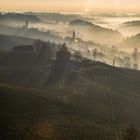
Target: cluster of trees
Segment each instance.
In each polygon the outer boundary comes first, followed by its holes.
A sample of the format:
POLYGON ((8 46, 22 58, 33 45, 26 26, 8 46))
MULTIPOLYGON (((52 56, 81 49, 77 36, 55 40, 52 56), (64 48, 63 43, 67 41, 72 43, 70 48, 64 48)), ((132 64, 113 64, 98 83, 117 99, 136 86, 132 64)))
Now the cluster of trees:
POLYGON ((66 71, 68 67, 68 65, 70 61, 71 57, 71 53, 69 52, 67 47, 66 44, 63 44, 60 49, 61 50, 57 51, 56 56, 56 58, 53 64, 52 65, 51 69, 51 73, 48 80, 47 81, 48 84, 53 82, 57 82, 60 78, 62 78, 66 71))
POLYGON ((131 127, 126 128, 123 133, 122 135, 123 139, 124 140, 137 140, 138 136, 138 130, 133 126, 129 126, 131 127))

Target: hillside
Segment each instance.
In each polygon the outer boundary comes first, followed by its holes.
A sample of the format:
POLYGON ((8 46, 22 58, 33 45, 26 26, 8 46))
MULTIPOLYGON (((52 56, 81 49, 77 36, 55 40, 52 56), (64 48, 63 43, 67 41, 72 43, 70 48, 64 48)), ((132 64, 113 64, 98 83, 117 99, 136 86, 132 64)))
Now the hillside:
POLYGON ((130 22, 126 22, 122 25, 127 26, 140 26, 140 21, 128 21, 130 22))
POLYGON ((137 34, 137 35, 130 37, 129 37, 121 42, 119 45, 119 46, 130 49, 131 50, 135 49, 133 48, 138 48, 139 50, 140 46, 140 34, 137 34))
POLYGON ((115 139, 113 131, 110 131, 108 127, 104 127, 104 128, 99 125, 97 125, 92 121, 92 117, 89 117, 87 113, 82 112, 78 109, 74 107, 60 102, 56 100, 47 98, 42 96, 43 92, 38 90, 28 88, 20 87, 15 87, 13 86, 0 84, 0 110, 1 108, 0 122, 1 126, 0 127, 0 139, 6 139, 11 140, 18 139, 25 140, 29 139, 44 140, 48 139, 51 140, 55 140, 62 139, 60 140, 70 139, 70 138, 75 140, 81 138, 81 140, 87 137, 99 139, 97 138, 107 138, 110 140, 115 139), (86 128, 86 132, 84 131, 86 128))
MULTIPOLYGON (((87 21, 81 20, 82 19, 77 19, 72 21, 68 24, 71 26, 87 26, 91 27, 95 26, 95 25, 87 21)), ((96 26, 97 28, 97 25, 96 26)), ((98 25, 98 27, 99 27, 99 26, 98 25)))
POLYGON ((34 14, 38 16, 38 17, 44 21, 48 21, 55 22, 55 23, 60 21, 61 22, 68 22, 75 19, 80 18, 82 19, 83 17, 81 15, 77 14, 65 14, 57 12, 58 13, 51 12, 49 13, 36 13, 34 14))
POLYGON ((123 22, 125 23, 121 24, 119 28, 117 29, 126 36, 130 36, 128 37, 133 36, 140 33, 140 21, 138 20, 132 20, 134 21, 123 22))
POLYGON ((37 17, 34 15, 25 14, 15 13, 6 13, 4 14, 0 14, 0 22, 4 23, 5 22, 23 22, 23 23, 27 20, 31 23, 38 23, 42 21, 37 17))
POLYGON ((0 25, 0 34, 8 35, 13 36, 17 36, 27 38, 37 39, 41 39, 45 41, 49 41, 60 42, 62 41, 62 38, 56 35, 49 31, 44 32, 39 30, 36 28, 30 28, 26 29, 17 27, 13 27, 1 24, 0 25))
POLYGON ((53 59, 48 61, 46 57, 39 55, 35 55, 13 53, 8 53, 1 55, 0 60, 0 105, 2 112, 0 116, 2 121, 1 123, 5 130, 2 136, 4 136, 8 139, 25 139, 30 138, 40 140, 44 139, 55 140, 75 140, 79 139, 84 140, 85 138, 92 139, 99 139, 116 140, 116 137, 121 140, 122 129, 126 128, 131 125, 133 125, 139 129, 140 127, 140 120, 139 118, 140 114, 139 110, 140 102, 140 71, 119 68, 110 66, 103 63, 89 60, 81 57, 80 60, 74 59, 70 59, 71 56, 67 49, 62 47, 56 54, 56 60, 53 59))
MULTIPOLYGON (((139 86, 140 78, 140 72, 138 71, 129 70, 125 69, 114 68, 101 63, 94 63, 90 62, 92 63, 78 63, 74 64, 75 69, 70 70, 65 73, 60 80, 56 83, 52 87, 56 85, 56 84, 61 85, 62 83, 62 90, 64 93, 59 95, 62 100, 67 103, 72 104, 84 110, 85 111, 89 112, 93 115, 95 120, 98 118, 101 122, 106 123, 104 122, 108 123, 113 122, 121 126, 129 125, 131 121, 131 123, 137 125, 140 123, 140 119, 137 117, 140 115, 139 112, 140 96, 139 92, 140 90, 139 86)), ((56 95, 58 94, 54 94, 54 98, 56 95)))
POLYGON ((120 32, 119 32, 116 30, 114 30, 107 28, 102 27, 87 21, 79 19, 75 19, 77 20, 71 20, 73 21, 69 22, 69 26, 73 28, 75 30, 80 33, 81 36, 85 36, 87 40, 88 39, 96 41, 94 42, 99 42, 105 44, 115 43, 120 41, 124 38, 123 37, 120 32))
MULTIPOLYGON (((106 28, 102 28, 104 27, 99 26, 87 21, 79 19, 77 19, 72 21, 68 24, 71 26, 74 26, 81 27, 79 26, 87 28, 85 27, 87 27, 94 30, 101 31, 110 31, 111 32, 112 31, 113 33, 113 30, 106 28)), ((114 30, 114 32, 115 32, 115 31, 114 30)))
POLYGON ((39 89, 43 89, 51 91, 46 93, 46 96, 52 97, 58 99, 63 102, 70 105, 77 107, 85 112, 89 113, 94 116, 94 121, 98 122, 98 118, 101 123, 105 124, 116 123, 120 126, 125 126, 130 124, 130 122, 136 125, 140 124, 139 113, 140 99, 140 95, 139 93, 140 89, 139 85, 140 81, 140 72, 135 70, 116 68, 99 62, 85 61, 80 62, 74 61, 70 61, 68 67, 61 70, 54 67, 52 62, 42 61, 42 58, 38 59, 34 59, 31 57, 27 56, 16 55, 18 56, 9 56, 9 58, 5 58, 0 69, 0 83, 8 83, 12 84, 17 85, 27 86, 39 89))
POLYGON ((33 44, 34 40, 32 39, 21 37, 16 36, 12 36, 4 35, 0 34, 0 43, 1 41, 0 46, 0 51, 10 51, 11 50, 13 46, 24 45, 26 45, 33 44))

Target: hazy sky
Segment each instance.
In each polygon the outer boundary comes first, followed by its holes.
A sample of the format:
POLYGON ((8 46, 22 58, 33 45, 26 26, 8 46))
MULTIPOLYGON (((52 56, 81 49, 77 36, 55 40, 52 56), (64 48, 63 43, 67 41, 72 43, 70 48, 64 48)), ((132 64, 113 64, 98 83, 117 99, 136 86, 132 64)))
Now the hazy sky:
POLYGON ((140 0, 0 0, 0 11, 39 11, 73 11, 82 12, 86 11, 97 12, 139 12, 140 14, 140 0))

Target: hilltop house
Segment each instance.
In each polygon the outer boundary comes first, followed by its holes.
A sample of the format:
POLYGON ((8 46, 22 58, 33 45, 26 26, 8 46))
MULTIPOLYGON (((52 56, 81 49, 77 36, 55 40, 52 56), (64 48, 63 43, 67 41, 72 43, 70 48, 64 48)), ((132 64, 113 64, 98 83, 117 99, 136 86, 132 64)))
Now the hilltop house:
POLYGON ((35 54, 36 52, 33 46, 31 45, 23 45, 19 46, 16 46, 12 48, 12 53, 16 53, 29 54, 35 54))
POLYGON ((59 45, 55 44, 56 43, 45 42, 40 40, 36 40, 33 45, 22 45, 13 47, 11 52, 14 54, 18 54, 31 55, 35 55, 46 60, 50 60, 55 58, 56 54, 57 50, 58 52, 59 45))

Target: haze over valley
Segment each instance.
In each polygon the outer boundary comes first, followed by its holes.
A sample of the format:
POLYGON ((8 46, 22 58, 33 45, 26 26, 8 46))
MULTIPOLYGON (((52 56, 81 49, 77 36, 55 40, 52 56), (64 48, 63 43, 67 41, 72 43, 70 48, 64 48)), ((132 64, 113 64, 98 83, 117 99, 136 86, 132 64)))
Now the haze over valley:
MULTIPOLYGON (((63 43, 65 42, 68 46, 71 52, 78 51, 85 57, 90 58, 88 59, 93 59, 93 52, 96 48, 98 52, 97 56, 97 60, 111 65, 113 64, 113 60, 115 59, 117 67, 127 67, 129 62, 130 67, 126 68, 133 68, 134 63, 136 63, 132 55, 137 48, 138 62, 139 60, 139 45, 140 47, 139 36, 140 16, 137 14, 94 14, 88 13, 84 14, 66 13, 1 13, 0 18, 0 35, 7 35, 20 37, 32 39, 40 39, 44 41, 48 41, 58 43, 63 43), (75 35, 75 42, 72 41, 73 35, 73 31, 75 35)), ((2 44, 5 44, 4 39, 2 44)), ((27 44, 26 41, 22 44, 27 44)), ((9 47, 6 45, 5 49, 9 47)), ((137 64, 138 68, 139 70, 139 64, 137 64)))

